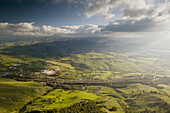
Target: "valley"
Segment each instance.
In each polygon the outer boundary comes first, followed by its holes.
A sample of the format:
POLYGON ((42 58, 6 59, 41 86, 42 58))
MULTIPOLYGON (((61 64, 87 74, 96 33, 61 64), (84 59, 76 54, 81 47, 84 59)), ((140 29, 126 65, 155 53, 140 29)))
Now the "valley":
POLYGON ((33 112, 44 113, 48 112, 52 113, 59 112, 59 113, 76 112, 85 113, 85 110, 90 110, 87 112, 101 113, 103 112, 112 113, 166 113, 170 112, 170 91, 169 93, 170 85, 170 66, 169 53, 164 53, 162 58, 159 52, 150 52, 153 47, 149 47, 149 50, 145 51, 140 49, 142 44, 132 44, 128 42, 122 42, 108 38, 91 38, 79 39, 75 38, 71 39, 65 38, 50 38, 44 39, 45 38, 40 38, 23 41, 19 38, 16 42, 5 42, 1 43, 1 48, 0 61, 0 89, 3 93, 0 94, 0 101, 3 105, 0 107, 1 112, 16 112, 35 113, 33 112), (23 43, 19 45, 20 41, 23 43), (12 47, 8 45, 11 43, 12 47), (10 96, 10 92, 12 92, 10 96))

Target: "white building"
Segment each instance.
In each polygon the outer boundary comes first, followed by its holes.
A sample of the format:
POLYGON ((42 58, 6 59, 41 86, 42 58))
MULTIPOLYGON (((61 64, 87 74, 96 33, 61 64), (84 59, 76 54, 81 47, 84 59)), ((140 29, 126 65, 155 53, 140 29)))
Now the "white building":
POLYGON ((52 75, 56 73, 56 71, 48 69, 44 70, 43 71, 42 69, 41 74, 48 75, 52 75))

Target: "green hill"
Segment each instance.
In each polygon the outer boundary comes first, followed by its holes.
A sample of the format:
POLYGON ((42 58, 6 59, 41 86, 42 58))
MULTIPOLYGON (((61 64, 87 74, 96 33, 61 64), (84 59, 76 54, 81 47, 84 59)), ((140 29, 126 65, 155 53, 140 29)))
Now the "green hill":
POLYGON ((19 82, 14 80, 8 79, 6 79, 0 78, 0 112, 5 113, 13 112, 17 112, 20 109, 27 103, 31 100, 38 97, 47 92, 48 89, 50 89, 49 87, 45 87, 38 83, 32 82, 19 82))
POLYGON ((27 111, 38 110, 45 110, 56 109, 56 108, 58 109, 71 106, 72 105, 75 103, 77 103, 84 100, 94 100, 100 97, 101 96, 98 96, 92 93, 88 93, 85 91, 79 91, 69 90, 65 91, 61 89, 58 89, 54 90, 47 94, 32 102, 32 104, 27 106, 27 111))

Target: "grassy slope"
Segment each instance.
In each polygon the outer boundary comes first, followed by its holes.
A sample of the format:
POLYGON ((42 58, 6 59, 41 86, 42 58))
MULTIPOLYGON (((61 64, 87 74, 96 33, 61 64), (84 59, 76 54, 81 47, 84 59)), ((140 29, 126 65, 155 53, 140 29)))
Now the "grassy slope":
POLYGON ((1 70, 6 69, 6 66, 11 66, 9 65, 18 64, 16 63, 23 61, 21 59, 15 58, 5 55, 0 54, 0 68, 1 70))
MULTIPOLYGON (((109 113, 110 111, 107 109, 111 109, 113 106, 117 108, 116 113, 123 113, 125 112, 124 109, 129 107, 125 101, 124 102, 125 98, 120 95, 113 89, 108 87, 100 86, 86 86, 85 89, 85 91, 81 91, 71 90, 65 91, 61 89, 57 89, 44 96, 43 96, 38 99, 34 101, 33 101, 31 105, 27 105, 27 111, 36 110, 44 110, 51 109, 68 107, 72 105, 85 99, 93 100, 97 102, 99 102, 103 101, 105 102, 101 104, 106 106, 106 108, 102 108, 102 110, 109 113), (100 96, 97 96, 98 95, 100 96)), ((114 110, 113 113, 115 112, 114 110)))
POLYGON ((135 57, 135 55, 126 53, 118 53, 108 52, 103 53, 89 52, 91 53, 81 54, 75 54, 70 57, 64 57, 57 59, 59 60, 53 59, 47 59, 39 58, 28 56, 21 55, 16 57, 12 57, 5 55, 0 55, 0 61, 1 59, 0 68, 2 70, 11 65, 16 64, 21 64, 22 69, 23 67, 24 73, 26 73, 37 72, 44 69, 52 69, 61 68, 64 74, 59 77, 66 78, 76 78, 105 79, 103 80, 108 79, 121 78, 124 76, 140 76, 143 74, 151 74, 151 71, 155 70, 152 74, 159 76, 168 75, 170 71, 164 67, 159 64, 159 60, 155 58, 135 57), (65 76, 68 71, 70 74, 69 76, 65 76))
POLYGON ((142 73, 148 73, 154 68, 160 69, 161 71, 161 67, 159 65, 155 64, 153 66, 153 64, 156 59, 150 58, 144 58, 146 59, 140 58, 136 58, 132 57, 133 55, 118 53, 109 52, 105 53, 101 53, 89 52, 91 53, 73 55, 70 57, 65 57, 60 59, 59 62, 69 63, 70 64, 74 67, 78 74, 79 79, 80 78, 84 78, 103 79, 110 79, 120 77, 124 75, 127 76, 128 73, 135 75, 142 75, 142 73))
POLYGON ((127 103, 124 102, 125 98, 120 95, 113 89, 108 87, 100 86, 87 86, 86 89, 87 91, 101 95, 101 98, 100 98, 95 101, 106 101, 102 104, 106 106, 106 108, 103 108, 103 111, 110 113, 110 111, 108 109, 112 108, 113 106, 117 108, 117 110, 116 111, 112 111, 112 113, 116 112, 117 113, 124 113, 124 106, 128 107, 127 103))
POLYGON ((159 90, 153 87, 146 85, 144 85, 139 83, 136 83, 132 84, 127 85, 127 87, 125 88, 116 89, 126 94, 131 94, 132 92, 135 93, 139 93, 143 91, 143 90, 146 91, 150 92, 151 91, 155 91, 159 92, 159 90))
POLYGON ((146 85, 145 85, 138 83, 132 83, 134 84, 130 84, 125 88, 117 88, 116 90, 123 92, 123 94, 131 96, 132 97, 126 98, 125 102, 126 101, 127 102, 129 106, 130 106, 135 110, 140 111, 144 111, 142 110, 148 109, 153 110, 151 111, 158 110, 160 108, 164 109, 164 111, 160 111, 160 113, 164 113, 164 112, 169 109, 165 108, 170 105, 168 105, 170 101, 169 97, 162 92, 162 91, 167 92, 169 87, 164 85, 160 85, 160 86, 164 86, 164 88, 163 89, 159 89, 146 85), (157 92, 156 94, 154 93, 150 93, 148 92, 153 91, 157 92), (147 92, 148 93, 143 93, 142 94, 143 90, 147 92), (133 95, 135 96, 132 96, 133 95))
POLYGON ((57 63, 54 59, 52 60, 48 60, 34 57, 26 56, 17 56, 17 57, 5 55, 0 54, 0 69, 2 73, 5 70, 3 69, 7 69, 9 70, 5 72, 10 72, 16 74, 14 73, 18 74, 19 73, 20 75, 21 71, 20 72, 21 68, 23 70, 22 74, 31 74, 33 72, 39 72, 44 69, 56 69, 60 68, 62 72, 63 73, 59 76, 61 77, 65 77, 65 73, 68 73, 69 71, 69 75, 67 74, 66 78, 69 78, 69 76, 73 78, 74 78, 75 72, 74 66, 73 68, 70 64, 66 64, 58 62, 57 63), (20 64, 20 68, 19 66, 18 68, 14 70, 10 70, 7 68, 11 66, 15 64, 20 64))
POLYGON ((160 90, 166 92, 170 97, 170 86, 168 85, 162 84, 158 85, 165 88, 162 89, 160 90))
POLYGON ((65 91, 61 89, 57 89, 53 91, 44 96, 43 96, 35 101, 32 102, 32 104, 27 106, 27 110, 29 111, 30 110, 44 110, 57 108, 61 108, 68 107, 74 104, 75 103, 79 102, 85 99, 94 100, 100 97, 101 96, 98 96, 94 94, 85 92, 86 91, 73 91, 71 90, 65 91), (46 99, 47 99, 47 101, 42 101, 46 99))
MULTIPOLYGON (((78 74, 78 78, 85 78, 102 79, 117 78, 117 77, 121 78, 123 76, 121 75, 130 76, 135 75, 140 76, 142 72, 143 73, 149 73, 151 70, 156 72, 161 76, 165 75, 170 72, 167 64, 168 62, 161 65, 159 63, 159 59, 152 58, 147 56, 148 57, 136 57, 134 56, 136 55, 123 53, 124 54, 118 53, 114 53, 110 52, 106 53, 102 53, 90 52, 91 53, 74 55, 71 57, 67 57, 63 58, 57 62, 53 61, 48 61, 47 64, 43 65, 39 62, 40 58, 34 58, 25 56, 23 57, 25 61, 24 62, 28 63, 31 67, 36 68, 40 68, 39 70, 46 68, 58 68, 57 66, 61 67, 65 67, 62 69, 66 69, 66 72, 71 69, 74 73, 74 68, 78 74), (71 64, 71 66, 69 65, 65 65, 65 63, 71 64), (58 63, 60 62, 64 62, 64 66, 62 63, 58 63), (31 61, 30 60, 30 59, 36 59, 31 61)), ((119 103, 120 97, 118 99, 118 95, 115 92, 110 89, 105 88, 107 89, 103 90, 103 88, 100 93, 105 96, 101 100, 107 100, 106 104, 109 108, 109 104, 114 105, 121 110, 122 108, 119 103), (116 98, 114 97, 106 96, 110 94, 112 94, 117 97, 116 98)), ((125 93, 125 94, 129 94, 133 91, 136 92, 144 90, 144 89, 148 91, 158 91, 158 89, 148 86, 140 84, 131 84, 126 88, 121 89, 119 90, 125 93)), ((144 95, 132 101, 137 103, 136 104, 140 106, 144 106, 142 109, 146 106, 148 106, 148 103, 144 103, 147 99, 153 96, 164 100, 169 103, 169 97, 161 95, 155 95, 151 94, 153 95, 144 95)), ((21 60, 16 58, 12 62, 8 59, 4 62, 5 66, 10 61, 9 63, 13 62, 14 65, 16 63, 21 60)), ((164 86, 164 89, 160 90, 167 92, 169 95, 169 86, 164 86)), ((155 103, 154 97, 152 102, 150 103, 155 103)), ((26 68, 29 66, 27 65, 24 67, 26 68)), ((23 62, 23 60, 20 61, 23 62)), ((43 61, 44 63, 44 58, 43 61)), ((1 98, 4 99, 6 98, 1 98)))
POLYGON ((133 109, 138 111, 142 111, 146 109, 149 109, 153 111, 156 110, 157 110, 160 108, 165 110, 159 111, 159 113, 166 113, 166 110, 169 110, 169 108, 166 108, 170 105, 166 102, 168 101, 165 101, 165 98, 161 98, 165 96, 154 94, 146 94, 148 93, 141 95, 136 98, 130 99, 129 98, 128 103, 132 108, 133 106, 133 109))
POLYGON ((24 104, 25 104, 31 100, 40 96, 46 92, 49 88, 47 87, 43 87, 41 84, 33 82, 20 82, 13 80, 0 78, 0 108, 0 112, 4 112, 2 113, 8 112, 6 113, 17 111, 21 108, 22 108, 24 104))

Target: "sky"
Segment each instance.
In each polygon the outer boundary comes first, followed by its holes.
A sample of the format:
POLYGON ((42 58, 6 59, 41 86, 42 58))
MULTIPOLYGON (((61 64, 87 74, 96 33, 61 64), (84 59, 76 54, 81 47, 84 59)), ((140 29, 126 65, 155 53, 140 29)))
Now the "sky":
POLYGON ((0 0, 0 36, 12 36, 10 35, 19 36, 52 36, 57 35, 69 37, 113 37, 120 38, 118 37, 128 38, 151 37, 163 37, 167 38, 170 34, 170 0, 0 0))

